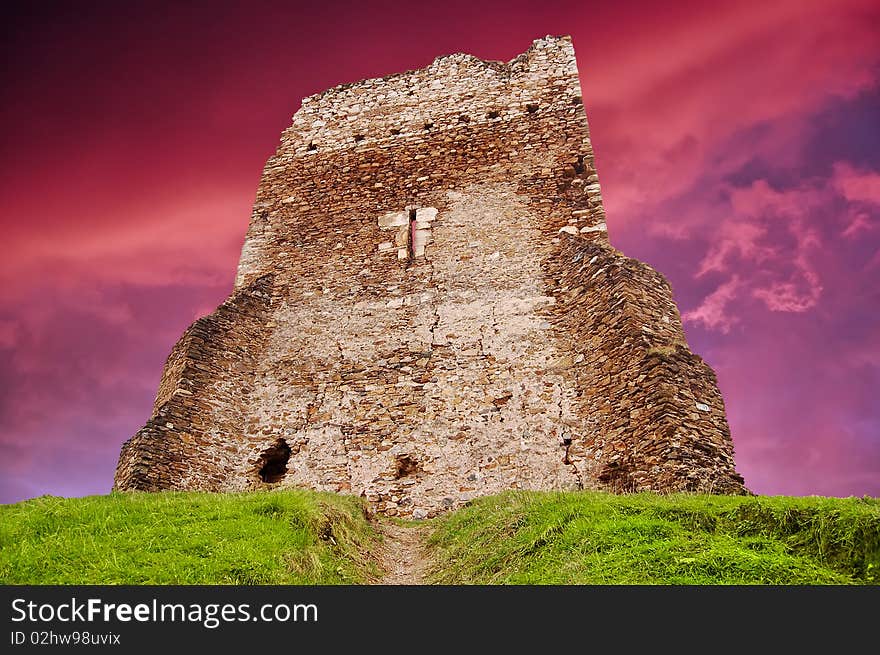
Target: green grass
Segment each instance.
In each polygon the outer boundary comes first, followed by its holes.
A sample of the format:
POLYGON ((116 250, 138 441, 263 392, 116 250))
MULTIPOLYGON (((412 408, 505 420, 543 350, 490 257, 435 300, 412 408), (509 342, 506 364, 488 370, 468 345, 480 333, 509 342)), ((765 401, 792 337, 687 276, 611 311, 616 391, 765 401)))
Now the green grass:
POLYGON ((13 505, 0 506, 0 583, 11 584, 340 584, 365 582, 379 571, 371 555, 379 539, 364 515, 364 506, 358 498, 302 491, 229 494, 166 492, 157 494, 123 493, 74 499, 45 496, 13 505))
POLYGON ((591 492, 513 492, 477 500, 466 508, 440 518, 429 542, 435 559, 430 579, 434 583, 478 584, 877 584, 880 580, 880 499, 857 499, 640 494, 620 496, 591 492))
MULTIPOLYGON (((427 522, 433 531, 428 543, 433 562, 428 582, 468 584, 879 584, 880 576, 880 499, 856 499, 637 494, 620 496, 593 492, 511 492, 477 500, 465 508, 427 522)), ((381 538, 375 524, 366 519, 364 502, 355 497, 295 490, 230 494, 188 493, 123 493, 75 499, 45 497, 0 507, 0 584, 361 584, 381 579, 381 538)))

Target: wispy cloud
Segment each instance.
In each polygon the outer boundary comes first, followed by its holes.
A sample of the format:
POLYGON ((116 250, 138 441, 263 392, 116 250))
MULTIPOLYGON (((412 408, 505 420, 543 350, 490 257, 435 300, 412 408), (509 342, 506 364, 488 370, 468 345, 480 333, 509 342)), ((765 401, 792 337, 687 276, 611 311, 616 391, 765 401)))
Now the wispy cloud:
POLYGON ((715 290, 705 297, 698 307, 683 314, 682 318, 684 322, 699 323, 709 329, 716 329, 726 334, 737 321, 737 316, 729 311, 730 306, 741 286, 741 282, 738 276, 734 276, 719 286, 715 290))

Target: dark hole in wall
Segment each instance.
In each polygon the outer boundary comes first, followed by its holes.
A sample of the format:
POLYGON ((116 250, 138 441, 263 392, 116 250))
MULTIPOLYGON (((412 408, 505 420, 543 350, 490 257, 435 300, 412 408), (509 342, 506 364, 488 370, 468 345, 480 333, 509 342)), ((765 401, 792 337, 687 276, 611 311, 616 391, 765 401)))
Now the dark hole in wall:
POLYGON ((391 134, 396 136, 400 134, 400 129, 392 129, 391 132, 391 134))
POLYGON ((309 152, 310 151, 314 151, 318 148, 317 147, 314 143, 309 143, 307 148, 309 152))
POLYGON ((431 122, 426 122, 424 125, 424 130, 429 130, 433 128, 434 126, 435 125, 431 122))
POLYGON ((583 173, 585 171, 584 160, 584 155, 579 155, 576 161, 573 165, 575 172, 579 174, 583 173))
POLYGON ((499 117, 500 113, 497 111, 493 111, 488 112, 487 117, 490 119, 495 119, 499 117))
POLYGON ((364 135, 360 134, 355 134, 354 137, 355 142, 359 142, 365 139, 364 135))
POLYGON ((534 113, 538 111, 539 105, 535 103, 531 103, 526 106, 528 113, 534 113))
POLYGON ((466 115, 460 115, 457 120, 461 123, 468 123, 470 122, 470 118, 466 115))
POLYGON ((571 103, 573 105, 579 105, 583 103, 582 98, 579 96, 575 96, 577 97, 572 98, 571 103))
POLYGON ((612 492, 619 493, 628 493, 635 491, 635 483, 630 474, 629 468, 617 462, 612 462, 605 465, 598 474, 598 480, 608 486, 612 492))
POLYGON ((259 475, 262 481, 266 483, 275 483, 280 481, 288 471, 287 465, 291 454, 291 448, 284 439, 278 439, 275 443, 264 451, 260 458, 260 464, 259 475))
POLYGON ((417 461, 409 455, 398 455, 395 459, 395 478, 398 479, 408 476, 419 471, 419 466, 417 461))

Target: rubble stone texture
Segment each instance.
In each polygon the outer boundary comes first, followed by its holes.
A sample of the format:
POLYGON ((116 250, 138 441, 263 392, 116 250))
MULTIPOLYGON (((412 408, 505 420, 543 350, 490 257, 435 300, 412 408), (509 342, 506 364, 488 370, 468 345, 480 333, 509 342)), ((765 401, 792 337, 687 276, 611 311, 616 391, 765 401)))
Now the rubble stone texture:
POLYGON ((305 99, 264 170, 232 294, 214 313, 193 323, 168 357, 151 419, 122 449, 114 484, 118 490, 196 489, 222 491, 298 486, 363 495, 382 513, 421 518, 461 505, 473 497, 514 488, 745 492, 736 470, 724 406, 712 369, 688 349, 668 282, 648 266, 624 256, 610 245, 571 39, 546 37, 509 63, 484 61, 463 53, 440 57, 425 69, 344 85, 305 99))

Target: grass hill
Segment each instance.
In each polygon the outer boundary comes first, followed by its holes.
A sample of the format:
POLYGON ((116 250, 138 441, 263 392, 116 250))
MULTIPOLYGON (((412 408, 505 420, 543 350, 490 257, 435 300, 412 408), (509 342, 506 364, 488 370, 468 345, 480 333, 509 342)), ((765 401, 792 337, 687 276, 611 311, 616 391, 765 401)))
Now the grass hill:
POLYGON ((880 584, 880 499, 856 499, 687 495, 581 493, 510 493, 483 499, 443 519, 430 539, 436 553, 433 580, 442 583, 579 584, 880 584))
POLYGON ((358 498, 297 490, 231 494, 168 492, 156 494, 130 493, 74 499, 43 497, 0 508, 0 584, 353 584, 383 582, 389 551, 400 562, 400 549, 390 549, 387 540, 408 527, 416 531, 424 583, 457 584, 880 584, 880 499, 857 499, 636 494, 619 496, 595 492, 512 492, 480 499, 466 507, 428 522, 395 522, 394 530, 387 529, 390 520, 372 520, 358 498))
POLYGON ((358 498, 302 491, 222 494, 184 492, 124 493, 69 499, 45 496, 13 505, 0 506, 0 582, 8 584, 333 584, 362 582, 378 572, 377 563, 364 555, 376 550, 379 536, 365 517, 364 507, 358 498))

